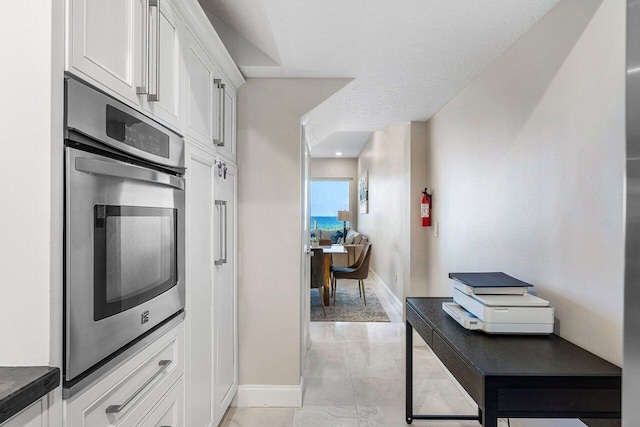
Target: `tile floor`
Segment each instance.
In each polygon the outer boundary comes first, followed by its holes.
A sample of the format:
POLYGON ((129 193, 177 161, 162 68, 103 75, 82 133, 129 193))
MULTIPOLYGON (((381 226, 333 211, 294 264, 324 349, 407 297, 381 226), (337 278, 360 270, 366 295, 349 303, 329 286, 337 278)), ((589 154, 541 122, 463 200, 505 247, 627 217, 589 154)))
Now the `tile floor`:
MULTIPOLYGON (((405 328, 395 307, 379 289, 376 293, 392 321, 388 323, 311 322, 311 343, 303 372, 305 389, 302 408, 230 408, 222 422, 222 426, 309 427, 406 427, 404 407, 405 391, 404 372, 405 350, 405 328)), ((414 352, 414 411, 421 413, 441 413, 474 414, 478 411, 467 399, 445 371, 427 347, 415 347, 414 352)), ((479 427, 478 422, 440 422, 414 421, 413 425, 433 427, 479 427)), ((373 281, 368 286, 377 287, 373 281)))

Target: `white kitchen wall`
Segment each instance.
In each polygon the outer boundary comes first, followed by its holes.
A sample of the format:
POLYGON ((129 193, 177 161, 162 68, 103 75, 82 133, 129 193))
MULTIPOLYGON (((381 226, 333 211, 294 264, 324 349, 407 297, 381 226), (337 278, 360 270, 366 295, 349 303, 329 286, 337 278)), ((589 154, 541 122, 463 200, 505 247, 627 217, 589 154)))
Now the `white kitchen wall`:
POLYGON ((426 269, 428 229, 421 226, 420 209, 421 191, 428 185, 426 164, 428 151, 427 136, 428 128, 426 122, 411 122, 410 124, 386 127, 381 131, 374 132, 363 148, 358 159, 358 178, 368 169, 369 183, 369 211, 366 215, 358 210, 359 231, 369 236, 372 247, 371 269, 374 273, 374 278, 386 285, 401 304, 407 296, 427 296, 427 278, 426 269))
MULTIPOLYGON (((433 296, 451 296, 451 285, 446 275, 453 271, 502 271, 534 284, 541 297, 549 300, 556 309, 557 329, 561 336, 618 365, 622 362, 623 255, 624 241, 623 197, 625 160, 625 0, 568 0, 562 2, 445 107, 430 120, 429 186, 434 188, 433 220, 440 225, 440 238, 431 231, 428 262, 429 294, 433 296)), ((577 421, 568 424, 557 421, 512 422, 514 426, 583 425, 577 421)))
MULTIPOLYGON (((29 0, 5 3, 0 18, 0 54, 6 61, 0 69, 0 119, 3 154, 0 158, 3 179, 0 185, 0 270, 4 279, 0 282, 0 365, 9 366, 48 365, 62 367, 63 273, 63 132, 64 6, 61 2, 39 2, 29 0)), ((50 394, 47 418, 50 426, 62 425, 62 394, 60 387, 50 394)))
POLYGON ((300 271, 302 250, 300 246, 301 206, 301 152, 300 129, 302 116, 348 83, 348 79, 272 79, 250 78, 238 91, 238 189, 239 299, 239 401, 241 394, 255 392, 274 399, 287 394, 288 387, 299 386, 301 378, 300 360, 301 330, 300 308, 301 294, 300 271))
MULTIPOLYGON (((410 267, 410 280, 405 284, 404 297, 419 297, 428 296, 428 269, 427 261, 430 227, 422 227, 421 206, 422 191, 429 185, 429 173, 426 165, 429 153, 428 136, 428 124, 424 122, 411 122, 411 138, 410 157, 409 161, 411 174, 409 200, 410 204, 409 221, 410 267)), ((427 189, 431 192, 431 188, 427 189)))
POLYGON ((9 366, 46 365, 60 366, 62 362, 62 290, 63 162, 62 158, 64 26, 63 5, 53 2, 22 1, 5 4, 0 19, 0 54, 6 60, 0 70, 0 119, 3 153, 0 160, 3 178, 0 184, 0 269, 3 278, 0 285, 0 364, 9 366))
POLYGON ((410 157, 411 125, 388 126, 382 131, 374 132, 363 148, 358 159, 358 177, 368 170, 369 188, 369 208, 366 214, 358 210, 358 230, 368 236, 372 245, 371 268, 379 278, 400 301, 404 298, 404 290, 408 285, 410 278, 410 263, 409 220, 410 202, 409 197, 410 187, 410 168, 408 162, 410 157))
MULTIPOLYGON (((350 194, 350 210, 352 213, 351 229, 357 230, 357 209, 358 197, 357 192, 358 168, 357 159, 353 158, 312 158, 310 162, 309 175, 310 179, 351 179, 349 188, 350 194)), ((313 229, 313 224, 310 225, 313 229)))

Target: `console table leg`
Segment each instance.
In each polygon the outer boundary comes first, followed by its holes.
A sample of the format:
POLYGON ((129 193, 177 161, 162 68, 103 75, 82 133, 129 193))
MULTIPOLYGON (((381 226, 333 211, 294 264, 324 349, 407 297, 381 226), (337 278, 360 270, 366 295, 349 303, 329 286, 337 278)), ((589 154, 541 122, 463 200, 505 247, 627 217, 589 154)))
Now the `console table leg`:
POLYGON ((412 391, 413 373, 412 374, 413 366, 413 328, 407 320, 406 323, 406 357, 405 355, 406 367, 405 379, 406 385, 406 423, 411 424, 413 420, 413 395, 412 391))
POLYGON ((485 411, 483 414, 482 422, 481 423, 483 427, 498 427, 498 420, 497 415, 488 413, 485 411))

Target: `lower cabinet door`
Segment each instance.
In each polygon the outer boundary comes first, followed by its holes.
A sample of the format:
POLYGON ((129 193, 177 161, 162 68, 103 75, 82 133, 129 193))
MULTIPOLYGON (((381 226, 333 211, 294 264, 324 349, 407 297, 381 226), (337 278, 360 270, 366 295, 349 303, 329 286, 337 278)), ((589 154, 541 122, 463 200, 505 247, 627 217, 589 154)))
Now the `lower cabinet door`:
POLYGON ((47 426, 47 418, 46 414, 47 402, 47 397, 45 396, 5 422, 0 424, 3 427, 43 427, 47 426))
POLYGON ((196 427, 209 427, 214 425, 214 398, 213 384, 214 378, 213 357, 213 304, 214 304, 212 267, 214 256, 212 251, 214 244, 213 212, 214 206, 214 177, 217 170, 215 156, 193 144, 191 138, 187 138, 185 157, 187 170, 186 203, 186 323, 186 361, 185 365, 186 399, 186 425, 196 427))
POLYGON ((182 377, 172 388, 147 418, 137 425, 137 427, 180 427, 184 426, 184 401, 183 397, 184 381, 182 377))
POLYGON ((215 366, 214 373, 215 395, 215 422, 219 423, 237 391, 238 381, 238 370, 237 366, 238 356, 237 302, 236 279, 236 186, 237 168, 227 164, 227 171, 220 176, 216 174, 216 198, 219 202, 214 224, 218 225, 220 230, 218 247, 220 252, 218 256, 222 261, 215 264, 214 287, 214 346, 215 366))

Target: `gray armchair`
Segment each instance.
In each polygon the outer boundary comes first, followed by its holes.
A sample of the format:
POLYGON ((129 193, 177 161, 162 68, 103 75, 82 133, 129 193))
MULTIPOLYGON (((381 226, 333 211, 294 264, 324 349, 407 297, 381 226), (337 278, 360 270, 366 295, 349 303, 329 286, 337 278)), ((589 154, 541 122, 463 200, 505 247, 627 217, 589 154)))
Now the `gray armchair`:
POLYGON ((361 297, 363 297, 365 307, 366 305, 366 297, 365 293, 364 280, 368 278, 369 267, 371 254, 371 249, 372 245, 370 243, 366 243, 364 248, 357 262, 349 267, 333 267, 332 270, 333 275, 332 280, 332 285, 334 304, 335 305, 337 286, 337 280, 342 279, 347 279, 358 280, 359 289, 361 297))

